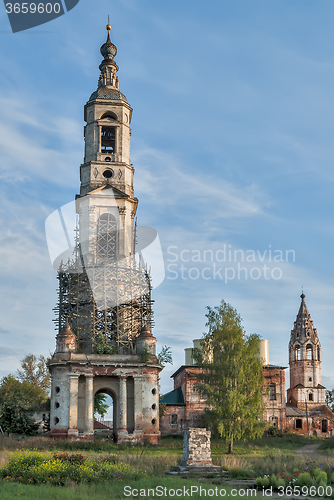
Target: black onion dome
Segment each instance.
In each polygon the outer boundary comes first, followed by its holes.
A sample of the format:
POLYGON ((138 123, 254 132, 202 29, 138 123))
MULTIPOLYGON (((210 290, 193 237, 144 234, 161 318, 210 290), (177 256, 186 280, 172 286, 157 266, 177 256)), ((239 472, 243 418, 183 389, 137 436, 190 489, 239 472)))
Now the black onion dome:
POLYGON ((104 58, 104 59, 108 59, 112 60, 115 56, 117 52, 117 50, 116 46, 112 43, 110 39, 109 30, 108 31, 107 41, 101 46, 100 50, 101 54, 104 58))

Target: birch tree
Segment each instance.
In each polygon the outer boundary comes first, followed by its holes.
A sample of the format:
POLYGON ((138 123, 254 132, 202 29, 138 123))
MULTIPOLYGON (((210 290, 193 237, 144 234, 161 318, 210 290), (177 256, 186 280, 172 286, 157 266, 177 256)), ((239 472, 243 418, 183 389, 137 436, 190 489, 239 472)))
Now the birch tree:
POLYGON ((201 349, 195 349, 194 356, 197 365, 202 367, 202 371, 198 376, 197 390, 207 399, 208 407, 205 416, 212 429, 217 431, 221 437, 229 443, 229 452, 232 453, 234 440, 258 437, 263 434, 264 426, 262 419, 262 401, 264 389, 264 381, 261 375, 262 365, 259 354, 259 335, 253 334, 246 336, 241 325, 241 319, 236 310, 223 300, 220 305, 213 309, 209 307, 206 315, 208 331, 203 337, 201 344, 201 349))

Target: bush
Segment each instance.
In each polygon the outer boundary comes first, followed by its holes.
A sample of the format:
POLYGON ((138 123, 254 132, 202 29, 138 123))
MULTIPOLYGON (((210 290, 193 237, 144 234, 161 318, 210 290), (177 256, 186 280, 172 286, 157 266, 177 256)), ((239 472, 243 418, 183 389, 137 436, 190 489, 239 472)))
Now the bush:
POLYGON ((276 489, 278 485, 277 484, 278 479, 277 478, 275 474, 272 474, 271 478, 270 479, 271 486, 276 489))
POLYGON ((138 472, 132 467, 124 463, 113 463, 102 461, 90 461, 85 456, 78 454, 55 453, 51 459, 40 453, 33 452, 15 453, 6 465, 0 469, 0 476, 6 480, 28 484, 48 484, 61 485, 81 483, 95 483, 136 479, 140 477, 145 477, 145 473, 138 472))
POLYGON ((262 487, 262 479, 261 477, 257 477, 256 480, 256 485, 258 488, 262 487))
POLYGON ((262 485, 264 488, 268 488, 270 484, 270 480, 268 476, 264 476, 262 480, 262 485))
POLYGON ((267 436, 269 436, 282 437, 283 435, 282 430, 277 427, 272 426, 267 429, 267 436))
POLYGON ((277 488, 283 487, 284 489, 286 485, 286 484, 285 480, 281 477, 280 476, 277 480, 277 488))
POLYGON ((314 475, 316 480, 319 484, 324 483, 327 485, 327 473, 324 471, 318 468, 316 470, 315 468, 314 475))
POLYGON ((298 476, 295 484, 298 486, 311 486, 313 483, 313 481, 311 476, 309 472, 304 472, 298 475, 298 476))

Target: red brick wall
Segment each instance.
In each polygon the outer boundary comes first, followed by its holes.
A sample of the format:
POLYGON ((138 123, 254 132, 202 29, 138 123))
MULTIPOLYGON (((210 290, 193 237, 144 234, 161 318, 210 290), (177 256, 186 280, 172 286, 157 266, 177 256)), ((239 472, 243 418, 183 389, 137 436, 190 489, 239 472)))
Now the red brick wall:
POLYGON ((285 380, 285 369, 269 367, 264 367, 262 374, 265 380, 265 393, 263 397, 264 412, 263 417, 264 421, 276 426, 282 430, 286 428, 286 417, 285 380), (270 384, 275 384, 276 392, 276 398, 271 401, 269 391, 270 384))
POLYGON ((173 405, 167 405, 165 414, 160 418, 160 430, 162 436, 174 434, 181 434, 184 427, 185 417, 185 406, 173 405), (172 415, 177 415, 177 424, 172 424, 172 415))

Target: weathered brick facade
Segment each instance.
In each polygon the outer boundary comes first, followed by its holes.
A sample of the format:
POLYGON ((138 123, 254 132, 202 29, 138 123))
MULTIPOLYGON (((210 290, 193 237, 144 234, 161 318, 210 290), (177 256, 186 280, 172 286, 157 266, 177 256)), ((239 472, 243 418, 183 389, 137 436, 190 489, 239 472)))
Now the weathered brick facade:
POLYGON ((325 387, 321 385, 321 346, 316 330, 305 302, 305 296, 302 292, 300 307, 291 333, 289 345, 290 387, 287 392, 286 419, 288 428, 299 434, 327 437, 332 435, 334 424, 334 415, 331 411, 325 404, 325 387))
POLYGON ((145 328, 143 334, 137 340, 137 354, 119 355, 121 354, 109 355, 81 354, 76 352, 76 345, 73 334, 68 325, 63 332, 57 336, 57 348, 49 363, 52 382, 51 391, 51 415, 50 422, 51 428, 50 437, 65 439, 94 439, 94 421, 93 416, 94 396, 99 393, 105 393, 111 396, 113 400, 113 434, 117 442, 129 442, 146 441, 157 444, 160 440, 159 415, 158 377, 162 367, 158 363, 155 353, 155 345, 156 339, 145 328), (151 359, 145 362, 140 358, 144 349, 151 351, 151 359))
MULTIPOLYGON (((300 434, 326 437, 332 436, 334 427, 334 414, 325 404, 325 388, 321 384, 321 345, 305 302, 305 295, 301 294, 301 303, 290 339, 289 348, 290 386, 287 392, 287 403, 285 388, 285 367, 269 364, 269 355, 262 355, 266 350, 269 341, 261 341, 260 352, 264 364, 262 374, 265 380, 265 392, 263 398, 263 420, 272 426, 282 430, 288 428, 294 432, 300 434)), ((195 390, 196 376, 200 369, 193 365, 186 364, 178 369, 172 376, 174 380, 174 391, 165 396, 168 403, 166 412, 161 422, 161 430, 163 434, 180 434, 184 427, 197 427, 207 403, 195 390), (173 404, 173 396, 178 387, 182 388, 184 399, 180 405, 173 404), (177 415, 177 426, 170 423, 176 421, 173 415, 177 415)), ((186 350, 186 362, 192 362, 191 349, 186 350)), ((194 345, 198 346, 198 341, 194 341, 194 345)))
POLYGON ((265 393, 263 397, 263 401, 264 411, 263 420, 271 425, 280 429, 286 429, 286 414, 285 409, 286 405, 285 386, 285 367, 281 367, 272 365, 268 365, 263 368, 262 374, 265 380, 265 393))
POLYGON ((183 430, 189 427, 200 427, 203 413, 206 406, 206 400, 195 390, 196 380, 196 375, 202 370, 194 365, 188 366, 182 365, 172 376, 174 379, 174 391, 168 394, 171 396, 161 401, 166 404, 166 411, 164 415, 161 419, 161 431, 162 435, 173 434, 181 434, 183 430))

